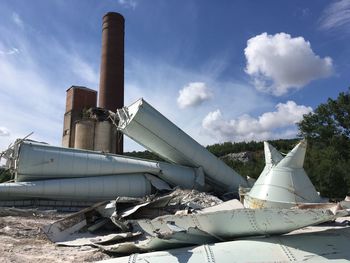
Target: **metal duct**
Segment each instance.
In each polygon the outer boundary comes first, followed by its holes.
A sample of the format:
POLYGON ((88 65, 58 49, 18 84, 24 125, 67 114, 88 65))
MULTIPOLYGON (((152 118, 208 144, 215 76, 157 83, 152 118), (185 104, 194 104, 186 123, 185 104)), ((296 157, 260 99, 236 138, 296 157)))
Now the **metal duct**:
POLYGON ((103 176, 82 178, 64 179, 44 180, 28 182, 6 183, 0 184, 0 200, 31 199, 35 198, 61 200, 80 201, 94 201, 112 200, 119 196, 139 197, 143 197, 152 193, 151 182, 142 174, 129 174, 125 175, 119 174, 120 175, 103 176))
POLYGON ((246 180, 211 153, 156 110, 152 106, 142 99, 140 99, 129 106, 117 110, 117 116, 119 120, 118 129, 126 135, 156 154, 169 161, 175 163, 192 167, 202 167, 206 176, 206 180, 212 185, 216 187, 218 191, 237 191, 239 185, 246 186, 247 184, 246 180))
POLYGON ((201 169, 195 169, 187 167, 160 162, 102 153, 76 149, 59 147, 27 141, 23 141, 17 145, 17 147, 11 157, 16 162, 9 162, 10 168, 15 169, 17 182, 48 179, 84 177, 133 173, 150 173, 156 175, 172 185, 177 185, 190 189, 194 187, 198 189, 204 184, 203 173, 201 169))

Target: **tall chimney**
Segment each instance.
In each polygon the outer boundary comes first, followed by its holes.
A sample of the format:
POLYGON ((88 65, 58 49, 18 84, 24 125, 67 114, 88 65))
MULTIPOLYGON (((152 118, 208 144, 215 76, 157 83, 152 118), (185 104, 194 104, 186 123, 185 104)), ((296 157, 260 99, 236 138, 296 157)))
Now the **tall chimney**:
MULTIPOLYGON (((124 106, 124 18, 120 13, 110 12, 103 17, 102 34, 102 52, 100 74, 99 99, 99 107, 113 111, 124 106)), ((123 139, 121 134, 117 134, 117 138, 116 153, 123 154, 123 139)))

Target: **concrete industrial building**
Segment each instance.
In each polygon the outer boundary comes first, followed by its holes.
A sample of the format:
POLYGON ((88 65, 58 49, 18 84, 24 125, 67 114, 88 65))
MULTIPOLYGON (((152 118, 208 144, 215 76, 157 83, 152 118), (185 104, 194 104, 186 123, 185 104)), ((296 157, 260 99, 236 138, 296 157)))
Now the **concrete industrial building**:
MULTIPOLYGON (((116 129, 108 119, 100 118, 92 118, 87 113, 89 109, 96 108, 97 98, 97 91, 85 87, 77 86, 72 86, 67 90, 66 109, 64 120, 62 142, 62 146, 67 147, 109 152, 123 154, 123 136, 116 129)), ((110 12, 103 17, 102 30, 102 48, 101 57, 100 80, 98 99, 98 105, 101 109, 114 111, 124 106, 124 17, 118 13, 110 12)))
POLYGON ((74 148, 75 134, 75 125, 77 121, 82 119, 83 115, 83 111, 88 109, 92 107, 96 107, 97 99, 97 91, 85 87, 77 86, 71 86, 66 92, 66 108, 64 116, 64 120, 62 142, 62 146, 67 147, 74 148))

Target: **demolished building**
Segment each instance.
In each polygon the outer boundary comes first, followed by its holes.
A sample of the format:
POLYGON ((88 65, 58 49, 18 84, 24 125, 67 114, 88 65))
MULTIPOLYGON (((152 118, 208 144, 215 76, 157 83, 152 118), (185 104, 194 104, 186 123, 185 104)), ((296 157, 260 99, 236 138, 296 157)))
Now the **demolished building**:
MULTIPOLYGON (((16 143, 2 155, 8 159, 7 165, 14 173, 14 182, 0 184, 0 200, 23 199, 31 199, 75 201, 91 201, 116 200, 110 203, 103 202, 47 226, 44 231, 50 239, 58 245, 71 246, 91 246, 118 256, 129 255, 106 262, 125 262, 125 260, 136 260, 140 262, 157 262, 165 259, 177 262, 196 262, 205 255, 211 255, 211 261, 237 258, 237 261, 258 260, 252 256, 237 254, 228 254, 224 251, 243 251, 249 246, 253 246, 262 251, 268 249, 271 253, 261 254, 262 261, 290 256, 292 260, 297 259, 304 259, 310 256, 320 259, 322 254, 317 250, 312 254, 308 249, 292 249, 301 240, 314 240, 320 235, 316 232, 295 234, 289 236, 269 237, 273 235, 282 235, 307 227, 349 216, 350 206, 348 200, 338 204, 321 204, 321 199, 306 174, 302 167, 306 149, 306 142, 302 141, 289 153, 284 157, 269 144, 265 143, 266 166, 259 178, 244 197, 245 207, 236 200, 224 202, 210 202, 204 207, 192 200, 179 205, 186 194, 166 195, 158 198, 160 191, 169 191, 178 185, 185 189, 211 190, 219 194, 230 191, 234 191, 241 186, 247 187, 247 181, 197 143, 143 100, 139 100, 136 109, 123 109, 111 116, 119 120, 119 129, 171 163, 146 160, 99 152, 50 146, 46 144, 23 140, 16 143), (188 141, 187 147, 193 144, 194 152, 181 145, 174 132, 179 133, 181 139, 188 141), (102 235, 95 231, 112 224, 107 229, 111 232, 102 235), (257 202, 267 204, 263 206, 253 205, 252 198, 257 202), (139 124, 143 132, 136 132, 139 124), (162 126, 168 126, 165 133, 162 126), (147 253, 160 250, 166 251, 147 253), (141 255, 131 253, 146 253, 141 255)), ((348 239, 344 231, 340 236, 331 240, 331 246, 348 239)), ((339 250, 335 250, 335 258, 348 256, 343 247, 338 246, 339 250)), ((326 239, 322 234, 318 241, 321 248, 326 239)), ((337 232, 333 226, 325 230, 337 232)))
POLYGON ((151 161, 99 152, 51 146, 46 144, 23 140, 16 143, 3 154, 7 160, 7 166, 14 174, 15 183, 0 184, 0 195, 5 200, 10 199, 15 196, 23 198, 35 198, 67 200, 85 200, 94 201, 109 200, 121 195, 132 196, 140 196, 155 193, 151 189, 151 185, 160 190, 156 183, 163 185, 167 183, 171 186, 178 186, 189 189, 208 190, 213 190, 219 193, 232 192, 238 192, 239 186, 247 186, 247 181, 232 169, 172 123, 145 101, 141 99, 134 103, 129 107, 118 110, 116 114, 111 115, 118 118, 118 129, 171 163, 151 161), (136 185, 133 180, 140 180, 140 190, 132 193, 132 185, 136 185), (84 185, 88 194, 82 195, 78 190, 79 184, 84 185), (112 185, 119 185, 123 191, 116 191, 114 197, 111 189, 120 189, 112 185), (88 190, 95 185, 94 190, 88 190), (129 188, 129 192, 124 190, 129 188))
POLYGON ((188 135, 142 98, 124 108, 123 72, 124 68, 124 19, 120 14, 108 13, 103 19, 103 43, 99 100, 103 113, 107 115, 95 122, 81 117, 83 109, 96 106, 96 92, 82 87, 73 87, 68 90, 63 139, 65 146, 80 148, 76 149, 52 146, 28 140, 20 140, 0 155, 8 161, 6 165, 13 175, 13 180, 0 185, 0 205, 12 206, 20 204, 31 206, 43 204, 47 207, 68 206, 77 206, 84 209, 42 228, 49 239, 59 245, 70 246, 92 246, 121 257, 105 262, 230 262, 234 261, 263 262, 341 259, 350 259, 347 244, 349 240, 349 228, 346 221, 349 215, 349 200, 337 204, 327 203, 319 196, 303 168, 307 141, 302 141, 284 157, 268 143, 264 143, 266 165, 256 183, 244 178, 188 135), (109 153, 114 152, 123 153, 122 133, 167 161, 163 162, 128 157, 109 153), (239 188, 245 188, 244 205, 235 199, 224 202, 217 197, 227 193, 237 195, 239 188), (331 226, 318 229, 310 226, 336 220, 331 226), (116 53, 111 52, 111 45, 119 45, 116 53), (79 96, 84 97, 87 102, 75 101, 79 96), (110 232, 98 233, 104 228, 110 232))
MULTIPOLYGON (((171 163, 146 160, 107 153, 52 146, 27 140, 20 140, 1 155, 7 159, 7 166, 13 173, 14 182, 0 184, 0 196, 2 200, 36 199, 86 201, 95 201, 110 200, 120 196, 140 197, 154 193, 160 190, 169 190, 173 187, 179 186, 185 189, 195 189, 203 191, 213 191, 218 194, 230 192, 238 192, 238 187, 248 187, 248 181, 194 140, 144 100, 140 99, 128 107, 119 108, 116 113, 110 112, 110 116, 120 131, 171 163)), ((303 165, 306 149, 306 141, 301 141, 293 150, 284 157, 266 141, 264 145, 266 165, 258 179, 243 199, 246 208, 261 208, 265 207, 288 208, 301 204, 308 204, 319 203, 323 201, 317 192, 303 169, 303 165)))

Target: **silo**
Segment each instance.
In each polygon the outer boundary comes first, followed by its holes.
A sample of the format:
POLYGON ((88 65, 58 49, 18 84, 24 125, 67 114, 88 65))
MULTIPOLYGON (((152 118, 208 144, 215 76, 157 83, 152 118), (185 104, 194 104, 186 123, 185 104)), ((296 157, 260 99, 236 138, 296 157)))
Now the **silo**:
POLYGON ((81 116, 84 109, 87 109, 92 107, 96 107, 97 95, 96 91, 85 87, 79 86, 71 86, 66 92, 66 111, 64 115, 64 123, 62 141, 62 146, 67 147, 74 147, 75 135, 75 124, 77 120, 81 120, 81 116))
POLYGON ((111 151, 112 153, 116 153, 123 154, 123 151, 119 151, 117 147, 122 147, 123 145, 123 137, 121 132, 119 132, 116 126, 112 125, 112 130, 111 147, 111 151), (118 141, 118 139, 121 139, 121 142, 118 141))
POLYGON ((7 162, 6 168, 10 169, 15 172, 15 178, 16 182, 26 182, 50 179, 62 179, 110 175, 131 174, 152 174, 173 185, 177 185, 189 189, 194 188, 198 190, 203 186, 203 174, 202 169, 193 168, 166 163, 106 153, 72 148, 67 148, 52 146, 45 144, 26 140, 16 143, 13 151, 4 157, 7 161, 12 160, 11 162, 7 162))
POLYGON ((90 150, 94 150, 94 128, 95 124, 94 121, 90 120, 82 120, 75 123, 75 133, 74 148, 90 150))
POLYGON ((96 122, 95 126, 94 143, 94 151, 112 152, 112 125, 109 121, 99 121, 101 122, 96 122))
POLYGON ((183 131, 154 108, 143 99, 140 99, 129 106, 117 110, 117 116, 119 120, 118 129, 126 135, 146 148, 164 159, 170 162, 195 168, 202 167, 206 176, 205 181, 208 185, 212 186, 218 191, 226 192, 233 191, 237 191, 240 186, 247 187, 247 181, 231 168, 183 131))

